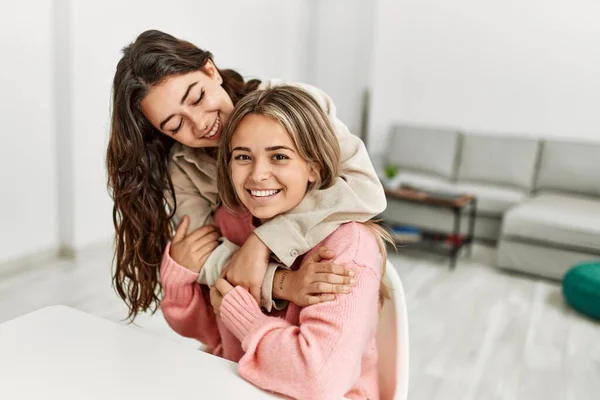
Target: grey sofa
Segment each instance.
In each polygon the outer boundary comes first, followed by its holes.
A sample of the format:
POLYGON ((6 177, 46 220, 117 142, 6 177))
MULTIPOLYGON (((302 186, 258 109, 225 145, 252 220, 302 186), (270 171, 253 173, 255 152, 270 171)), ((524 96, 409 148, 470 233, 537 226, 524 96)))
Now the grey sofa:
MULTIPOLYGON (((393 188, 403 183, 421 187, 452 192, 470 192, 478 198, 478 210, 475 228, 475 238, 498 242, 498 266, 557 279, 575 262, 600 257, 600 144, 551 141, 528 137, 504 136, 460 132, 449 128, 397 125, 391 131, 386 155, 378 160, 383 183, 393 188), (383 174, 384 165, 397 165, 400 174, 388 181, 383 174)), ((387 210, 381 215, 386 221, 451 232, 452 228, 452 214, 442 209, 389 199, 387 210)), ((461 226, 462 233, 466 233, 468 215, 466 209, 461 226)))
POLYGON ((541 148, 540 159, 533 196, 508 210, 504 216, 498 251, 498 266, 523 271, 560 280, 570 266, 580 261, 600 259, 600 144, 586 143, 573 143, 557 141, 544 141, 541 148))

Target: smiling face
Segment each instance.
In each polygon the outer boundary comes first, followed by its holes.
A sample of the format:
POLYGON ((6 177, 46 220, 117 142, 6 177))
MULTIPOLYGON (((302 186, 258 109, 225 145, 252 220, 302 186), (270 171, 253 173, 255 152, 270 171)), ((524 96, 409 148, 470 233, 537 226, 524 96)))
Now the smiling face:
POLYGON ((221 85, 222 79, 215 65, 209 60, 201 70, 181 75, 171 76, 159 84, 152 87, 141 103, 142 112, 152 125, 162 133, 189 147, 213 147, 218 146, 221 132, 233 109, 233 102, 221 85))
POLYGON ((288 133, 278 121, 261 115, 249 114, 243 118, 233 134, 230 145, 231 151, 231 179, 237 195, 244 206, 263 223, 296 207, 302 200, 306 194, 309 183, 317 181, 317 174, 308 162, 301 157, 288 133))

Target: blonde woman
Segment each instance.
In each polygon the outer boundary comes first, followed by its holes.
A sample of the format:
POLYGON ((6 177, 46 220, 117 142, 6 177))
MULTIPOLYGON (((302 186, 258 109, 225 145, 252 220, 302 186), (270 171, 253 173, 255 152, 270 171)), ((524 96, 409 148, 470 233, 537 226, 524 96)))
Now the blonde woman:
MULTIPOLYGON (((379 305, 386 292, 382 282, 386 255, 382 230, 373 223, 350 222, 340 226, 303 258, 310 258, 324 245, 336 255, 332 261, 352 271, 354 287, 351 293, 336 296, 333 300, 303 307, 290 303, 286 309, 263 314, 258 303, 244 287, 231 285, 226 279, 219 279, 210 292, 210 300, 195 288, 196 276, 166 255, 161 268, 162 284, 165 289, 162 310, 169 324, 200 339, 211 338, 214 353, 238 362, 241 376, 261 388, 298 399, 378 399, 376 333, 379 305)), ((293 210, 314 192, 327 191, 339 176, 340 148, 332 126, 319 105, 309 94, 297 87, 279 86, 249 94, 237 104, 223 133, 217 166, 219 194, 224 204, 216 213, 216 223, 225 237, 242 241, 258 227, 293 210)), ((305 272, 306 265, 300 257, 289 270, 276 270, 273 288, 275 297, 291 300, 299 286, 297 277, 305 272)), ((311 289, 316 293, 325 291, 328 284, 320 282, 311 289)))

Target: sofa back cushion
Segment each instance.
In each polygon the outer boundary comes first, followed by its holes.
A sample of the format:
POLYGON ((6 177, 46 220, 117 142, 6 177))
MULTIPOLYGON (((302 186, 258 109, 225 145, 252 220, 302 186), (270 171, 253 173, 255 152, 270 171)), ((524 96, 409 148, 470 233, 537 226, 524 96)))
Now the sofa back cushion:
POLYGON ((409 169, 438 175, 445 178, 453 178, 455 174, 455 168, 456 156, 459 145, 460 135, 457 131, 441 128, 404 125, 395 125, 392 130, 389 145, 386 155, 388 163, 397 165, 401 169, 409 169))
POLYGON ((577 193, 595 196, 600 196, 600 143, 569 142, 554 140, 547 140, 542 143, 542 148, 539 169, 535 186, 536 190, 553 190, 577 193))
POLYGON ((463 136, 458 171, 458 180, 511 186, 528 190, 532 190, 540 144, 540 140, 533 138, 523 138, 468 134, 463 136))

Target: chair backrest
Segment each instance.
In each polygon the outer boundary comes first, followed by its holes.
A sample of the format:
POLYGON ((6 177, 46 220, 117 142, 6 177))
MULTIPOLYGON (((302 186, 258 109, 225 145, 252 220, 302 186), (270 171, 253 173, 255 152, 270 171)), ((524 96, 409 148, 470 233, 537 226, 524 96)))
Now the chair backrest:
POLYGON ((382 308, 377 331, 378 363, 380 394, 381 400, 406 400, 408 395, 409 369, 409 334, 407 310, 403 285, 396 270, 388 259, 384 279, 390 289, 391 299, 386 300, 382 308))

